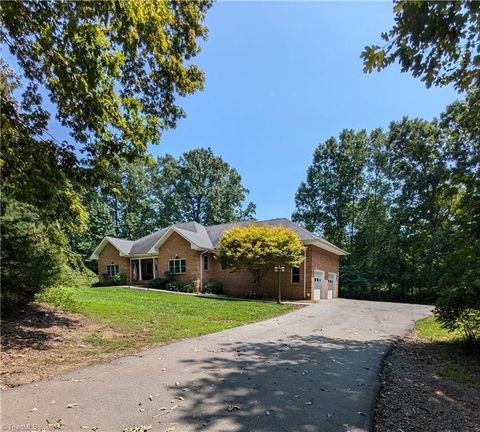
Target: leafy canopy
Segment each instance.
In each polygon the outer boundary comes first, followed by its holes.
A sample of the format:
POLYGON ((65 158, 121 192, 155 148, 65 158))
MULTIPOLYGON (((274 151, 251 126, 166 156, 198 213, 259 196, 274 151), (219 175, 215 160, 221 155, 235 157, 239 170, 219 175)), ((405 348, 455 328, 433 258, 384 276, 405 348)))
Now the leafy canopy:
POLYGON ((438 1, 400 0, 394 4, 395 24, 390 31, 382 34, 385 46, 373 45, 367 46, 362 53, 364 71, 370 73, 375 69, 380 71, 398 60, 403 72, 410 71, 414 77, 419 77, 428 86, 453 84, 459 91, 472 89, 480 84, 480 1, 438 1))
POLYGON ((208 225, 254 218, 255 210, 255 204, 251 201, 243 208, 243 203, 249 191, 242 184, 240 175, 236 169, 232 167, 220 157, 215 155, 211 148, 200 148, 183 153, 177 160, 169 155, 159 159, 153 174, 155 205, 159 206, 157 213, 167 215, 166 222, 194 221, 208 225))
POLYGON ((244 227, 234 227, 224 232, 218 246, 216 254, 217 258, 220 262, 228 267, 247 270, 252 272, 259 272, 260 279, 266 271, 276 265, 282 265, 297 266, 304 260, 303 251, 303 245, 300 239, 296 233, 289 229, 281 226, 257 225, 252 225, 244 227))
POLYGON ((204 74, 191 60, 199 51, 198 39, 205 39, 208 31, 202 23, 211 1, 128 0, 114 1, 71 2, 47 0, 39 2, 1 2, 0 9, 2 39, 16 59, 32 89, 39 85, 45 87, 52 102, 56 105, 58 118, 62 124, 70 129, 73 137, 97 167, 107 166, 119 157, 134 158, 145 153, 148 143, 158 143, 162 129, 175 127, 177 120, 185 115, 175 100, 177 95, 184 96, 203 88, 204 74))

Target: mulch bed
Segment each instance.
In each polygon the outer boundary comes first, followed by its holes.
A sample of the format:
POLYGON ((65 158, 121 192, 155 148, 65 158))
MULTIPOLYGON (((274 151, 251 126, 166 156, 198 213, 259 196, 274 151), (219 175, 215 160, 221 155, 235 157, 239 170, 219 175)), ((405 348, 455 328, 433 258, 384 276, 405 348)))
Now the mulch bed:
MULTIPOLYGON (((374 415, 374 424, 373 431, 378 432, 397 432, 432 431, 439 432, 454 431, 462 432, 469 431, 480 432, 480 390, 466 384, 453 381, 441 375, 442 368, 447 367, 452 353, 444 346, 421 339, 413 333, 402 339, 385 360, 384 365, 380 378, 381 384, 374 415)), ((472 359, 472 370, 477 370, 480 377, 480 360, 478 356, 472 359)))

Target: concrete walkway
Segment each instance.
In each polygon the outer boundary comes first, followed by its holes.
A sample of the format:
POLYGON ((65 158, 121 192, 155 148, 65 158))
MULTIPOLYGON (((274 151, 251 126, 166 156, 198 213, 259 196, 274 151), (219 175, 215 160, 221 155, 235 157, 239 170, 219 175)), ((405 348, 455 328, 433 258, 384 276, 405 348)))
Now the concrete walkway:
POLYGON ((377 373, 382 357, 394 339, 406 333, 417 319, 427 316, 433 308, 425 306, 336 299, 320 302, 274 319, 163 346, 101 365, 87 367, 43 382, 2 391, 2 430, 40 430, 54 430, 54 423, 61 419, 61 431, 90 430, 120 432, 133 425, 152 426, 152 431, 199 431, 368 431, 371 423, 370 415, 378 382, 377 373))

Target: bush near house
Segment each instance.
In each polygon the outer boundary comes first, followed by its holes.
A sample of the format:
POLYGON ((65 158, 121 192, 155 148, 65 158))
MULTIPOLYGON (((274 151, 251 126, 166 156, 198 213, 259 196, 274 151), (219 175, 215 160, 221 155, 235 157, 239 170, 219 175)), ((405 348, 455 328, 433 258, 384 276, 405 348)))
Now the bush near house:
POLYGON ((195 287, 192 285, 182 282, 178 281, 174 281, 166 284, 166 286, 167 290, 172 291, 181 292, 185 292, 190 293, 195 292, 195 287))
POLYGON ((223 294, 223 283, 217 280, 213 280, 208 283, 204 285, 203 290, 204 293, 217 294, 215 295, 223 294))
POLYGON ((113 276, 108 276, 107 274, 103 274, 103 281, 100 281, 92 285, 95 287, 116 286, 126 285, 126 275, 122 273, 118 273, 117 275, 113 276))

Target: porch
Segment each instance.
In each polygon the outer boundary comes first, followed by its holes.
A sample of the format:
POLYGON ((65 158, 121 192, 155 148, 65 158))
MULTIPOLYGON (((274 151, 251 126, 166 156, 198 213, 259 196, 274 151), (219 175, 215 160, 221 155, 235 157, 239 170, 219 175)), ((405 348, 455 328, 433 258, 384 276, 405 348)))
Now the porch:
POLYGON ((149 281, 158 277, 158 265, 156 257, 140 257, 136 258, 130 258, 130 273, 129 278, 130 284, 145 284, 149 282, 149 281))

